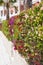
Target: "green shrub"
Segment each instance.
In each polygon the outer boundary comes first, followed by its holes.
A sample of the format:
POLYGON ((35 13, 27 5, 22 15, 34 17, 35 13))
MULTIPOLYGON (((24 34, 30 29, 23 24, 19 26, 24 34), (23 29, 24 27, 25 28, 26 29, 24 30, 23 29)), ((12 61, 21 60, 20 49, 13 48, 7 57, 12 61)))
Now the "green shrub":
POLYGON ((43 57, 43 10, 41 10, 42 4, 39 5, 39 7, 36 7, 34 9, 31 8, 28 10, 27 11, 23 12, 19 15, 19 17, 16 19, 16 21, 15 20, 13 20, 15 22, 11 25, 10 24, 8 25, 9 22, 5 21, 5 22, 3 22, 3 24, 2 24, 2 30, 6 36, 8 37, 8 39, 13 40, 14 42, 13 43, 15 44, 15 49, 17 49, 20 54, 26 58, 26 61, 28 61, 29 62, 29 60, 31 57, 32 59, 34 58, 36 60, 36 57, 39 56, 39 58, 37 58, 37 59, 39 63, 39 60, 38 59, 42 60, 43 57), (10 27, 13 33, 13 34, 11 32, 9 32, 10 27), (9 36, 9 34, 11 35, 9 36), (15 40, 17 41, 15 42, 15 40), (41 59, 40 58, 41 57, 41 59), (11 33, 11 34, 10 34, 11 33), (16 43, 16 44, 15 43, 16 43), (42 57, 41 57, 42 56, 42 57))

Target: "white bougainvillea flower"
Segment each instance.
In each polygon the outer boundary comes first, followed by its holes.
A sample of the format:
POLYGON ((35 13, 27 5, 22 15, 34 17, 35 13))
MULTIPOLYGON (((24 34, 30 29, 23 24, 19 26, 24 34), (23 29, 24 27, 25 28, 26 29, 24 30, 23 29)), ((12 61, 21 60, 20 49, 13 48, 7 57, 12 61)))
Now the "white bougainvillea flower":
POLYGON ((28 18, 28 16, 29 15, 25 14, 25 18, 28 18))
POLYGON ((43 10, 43 7, 41 7, 40 10, 43 10))

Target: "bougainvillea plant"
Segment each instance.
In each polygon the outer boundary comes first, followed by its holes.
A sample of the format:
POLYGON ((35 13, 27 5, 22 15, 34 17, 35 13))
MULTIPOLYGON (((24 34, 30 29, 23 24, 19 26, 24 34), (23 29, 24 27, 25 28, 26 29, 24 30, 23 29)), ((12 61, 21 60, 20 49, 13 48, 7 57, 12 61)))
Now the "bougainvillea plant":
POLYGON ((43 8, 41 3, 39 6, 34 8, 35 9, 30 8, 30 9, 26 11, 21 13, 17 18, 13 18, 13 17, 8 21, 3 21, 2 28, 2 30, 8 39, 12 41, 14 44, 14 50, 18 50, 19 53, 25 58, 28 63, 30 63, 30 65, 32 64, 37 65, 35 64, 39 65, 43 65, 42 62, 43 64, 43 8))

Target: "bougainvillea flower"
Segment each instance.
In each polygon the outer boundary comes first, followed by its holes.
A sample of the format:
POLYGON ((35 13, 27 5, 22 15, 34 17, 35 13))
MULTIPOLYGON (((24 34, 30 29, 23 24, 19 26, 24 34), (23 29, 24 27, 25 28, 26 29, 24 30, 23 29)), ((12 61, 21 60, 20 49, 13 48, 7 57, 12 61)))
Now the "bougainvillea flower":
POLYGON ((43 7, 41 7, 40 10, 43 10, 43 7))
POLYGON ((13 25, 15 20, 15 18, 13 16, 9 21, 9 25, 13 25))
POLYGON ((21 45, 17 47, 19 48, 17 49, 23 49, 23 46, 21 45))
POLYGON ((35 61, 34 63, 35 65, 39 65, 41 64, 37 61, 35 61))
POLYGON ((14 47, 14 50, 17 50, 16 44, 14 47))
POLYGON ((13 29, 10 29, 10 33, 13 34, 14 33, 13 29))

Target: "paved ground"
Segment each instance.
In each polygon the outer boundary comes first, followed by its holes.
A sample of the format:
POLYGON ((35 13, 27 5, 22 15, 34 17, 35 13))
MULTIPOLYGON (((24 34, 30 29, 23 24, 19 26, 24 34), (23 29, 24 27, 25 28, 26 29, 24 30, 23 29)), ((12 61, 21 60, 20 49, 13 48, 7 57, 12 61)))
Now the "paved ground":
POLYGON ((0 30, 0 65, 27 65, 27 64, 24 58, 22 58, 18 52, 14 50, 13 51, 13 46, 11 41, 8 41, 8 40, 2 32, 0 30))

